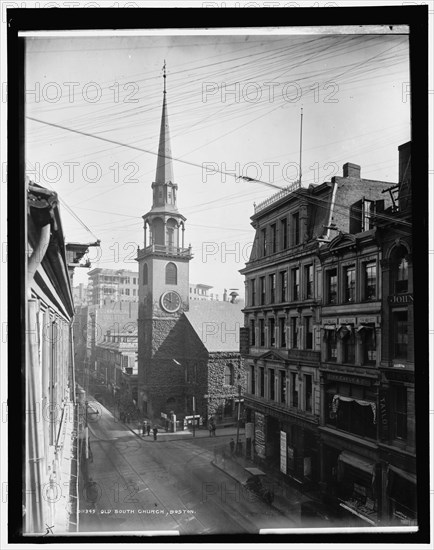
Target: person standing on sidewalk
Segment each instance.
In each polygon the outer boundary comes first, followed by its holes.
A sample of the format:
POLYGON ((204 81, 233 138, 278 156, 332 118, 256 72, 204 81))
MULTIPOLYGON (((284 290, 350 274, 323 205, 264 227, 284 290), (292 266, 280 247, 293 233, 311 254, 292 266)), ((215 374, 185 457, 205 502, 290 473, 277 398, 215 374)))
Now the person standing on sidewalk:
POLYGON ((235 443, 232 437, 229 444, 230 446, 231 457, 232 455, 233 457, 235 447, 235 443))
POLYGON ((147 431, 147 435, 150 436, 151 427, 150 423, 148 424, 147 425, 146 429, 147 431))
POLYGON ((143 420, 142 427, 142 436, 145 436, 146 434, 147 423, 146 420, 143 420))
POLYGON ((214 422, 211 424, 212 430, 212 436, 215 437, 216 437, 216 426, 214 422))
POLYGON ((153 432, 154 440, 157 440, 158 428, 156 426, 153 428, 153 432))

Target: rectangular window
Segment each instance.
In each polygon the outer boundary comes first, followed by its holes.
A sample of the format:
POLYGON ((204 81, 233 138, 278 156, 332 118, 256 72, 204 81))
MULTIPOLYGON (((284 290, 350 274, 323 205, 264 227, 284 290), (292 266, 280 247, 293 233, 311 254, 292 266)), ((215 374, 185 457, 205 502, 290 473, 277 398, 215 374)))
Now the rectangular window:
POLYGON ((260 329, 260 346, 263 347, 265 346, 265 321, 264 319, 260 319, 259 321, 260 329))
POLYGON ((292 316, 291 321, 291 328, 292 344, 292 348, 298 348, 298 333, 297 318, 292 316))
POLYGON ((291 373, 291 406, 295 408, 298 408, 298 386, 297 377, 298 377, 297 373, 291 373))
POLYGON ((265 228, 261 230, 261 244, 262 256, 266 256, 267 252, 267 237, 266 230, 265 228))
POLYGON ((266 296, 265 277, 263 276, 264 277, 260 277, 260 289, 261 305, 265 305, 266 296))
POLYGON ((280 302, 286 302, 287 300, 287 272, 286 270, 280 272, 280 290, 281 294, 280 298, 281 298, 280 302))
POLYGON ((407 390, 405 386, 395 386, 393 389, 394 401, 393 405, 394 409, 394 434, 396 438, 401 439, 407 439, 407 390))
POLYGON ((129 296, 130 294, 130 289, 126 289, 125 292, 125 294, 129 296))
POLYGON ((364 264, 364 300, 375 300, 377 297, 376 272, 376 261, 364 264))
POLYGON ((276 224, 272 224, 271 227, 271 252, 273 253, 277 252, 277 228, 276 224))
POLYGON ((336 331, 333 329, 329 330, 326 330, 326 361, 337 361, 337 340, 336 331))
POLYGON ((133 296, 136 296, 136 289, 133 289, 133 296))
POLYGON ((286 372, 281 370, 279 371, 280 375, 280 394, 279 398, 281 403, 285 403, 286 401, 286 372))
POLYGON ((296 245, 300 243, 300 225, 299 214, 298 212, 292 215, 292 227, 293 245, 296 245))
POLYGON ((264 397, 265 393, 265 376, 264 367, 259 367, 260 375, 260 396, 263 397, 264 397))
POLYGON ((304 267, 305 283, 305 293, 306 299, 310 299, 313 298, 314 294, 314 290, 313 283, 314 285, 313 276, 313 265, 308 265, 304 267))
POLYGON ((312 376, 310 375, 305 375, 304 378, 305 399, 305 410, 308 412, 312 412, 312 376))
POLYGON ((251 394, 255 396, 256 386, 255 371, 255 367, 253 365, 249 368, 251 368, 251 388, 250 386, 251 394))
POLYGON ((256 329, 255 324, 255 320, 251 320, 250 323, 250 344, 251 346, 255 346, 255 331, 256 329))
POLYGON ((362 226, 361 231, 367 231, 373 228, 373 217, 375 213, 375 208, 376 204, 375 201, 363 200, 362 203, 362 226))
POLYGON ((270 274, 269 277, 270 298, 270 303, 275 303, 276 285, 276 275, 274 274, 270 274))
POLYGON ((355 266, 349 266, 344 269, 345 290, 344 301, 347 302, 355 302, 356 297, 355 294, 355 266))
POLYGON ((275 347, 275 321, 274 317, 273 317, 269 319, 269 329, 270 335, 269 333, 270 343, 270 347, 275 347))
POLYGON ((292 276, 292 281, 293 297, 293 301, 297 301, 300 299, 299 290, 299 268, 294 268, 291 270, 292 276))
POLYGON ((279 320, 279 329, 280 347, 285 348, 286 346, 286 320, 284 317, 280 317, 279 320))
POLYGON ((288 230, 287 219, 285 218, 281 220, 281 249, 285 251, 288 247, 288 230))
POLYGON ((355 338, 354 331, 352 326, 348 325, 349 328, 345 327, 342 328, 341 331, 346 331, 345 335, 342 340, 343 344, 342 343, 343 351, 343 362, 353 364, 355 361, 355 338))
POLYGON ((395 312, 393 315, 393 346, 394 358, 407 359, 408 335, 408 315, 407 311, 402 311, 400 312, 395 312))
POLYGON ((376 338, 375 325, 373 324, 364 326, 362 334, 363 343, 364 359, 364 364, 370 365, 375 365, 377 356, 376 351, 376 338))
POLYGON ((308 316, 310 317, 305 317, 305 349, 310 350, 314 349, 313 348, 313 332, 312 317, 308 316))
POLYGON ((256 300, 256 283, 255 279, 251 279, 253 280, 250 280, 250 290, 251 306, 255 306, 256 300))
POLYGON ((275 373, 274 369, 269 369, 269 399, 274 401, 275 399, 275 373))
POLYGON ((327 292, 327 301, 329 304, 333 304, 337 303, 337 269, 331 269, 326 272, 327 292))

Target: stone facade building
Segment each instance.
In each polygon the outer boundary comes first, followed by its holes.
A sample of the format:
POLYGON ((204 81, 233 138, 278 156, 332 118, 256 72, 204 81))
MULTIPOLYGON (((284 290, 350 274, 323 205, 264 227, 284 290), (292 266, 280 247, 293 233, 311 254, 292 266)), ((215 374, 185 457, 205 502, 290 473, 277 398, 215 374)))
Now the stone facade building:
MULTIPOLYGON (((337 362, 339 375, 348 379, 352 376, 369 376, 369 367, 356 373, 356 367, 344 367, 341 363, 364 364, 364 348, 376 332, 375 350, 369 350, 370 362, 375 355, 379 358, 379 316, 381 309, 381 294, 367 297, 363 294, 370 285, 373 274, 370 262, 375 262, 375 285, 379 289, 379 248, 373 236, 373 214, 383 211, 389 200, 382 192, 389 187, 389 183, 361 178, 359 165, 348 163, 343 166, 343 176, 307 189, 295 184, 277 193, 256 207, 251 221, 256 232, 251 257, 241 273, 245 275, 247 300, 242 348, 248 379, 245 399, 248 440, 247 447, 254 461, 272 463, 285 477, 303 485, 323 483, 325 458, 324 444, 326 428, 323 429, 327 391, 334 391, 331 386, 337 362), (358 276, 366 286, 366 290, 355 290, 355 262, 358 276), (353 344, 355 338, 366 338, 365 344, 353 344), (343 337, 342 342, 335 346, 336 337, 343 337), (337 272, 341 286, 337 287, 337 272), (328 372, 328 358, 332 364, 328 372)), ((350 402, 346 395, 335 390, 331 399, 333 405, 350 402)), ((339 441, 335 445, 337 455, 345 440, 339 427, 339 441)), ((357 400, 362 401, 377 398, 363 394, 357 400)), ((378 379, 378 362, 375 358, 374 377, 378 379)), ((340 464, 347 455, 342 453, 340 464)))

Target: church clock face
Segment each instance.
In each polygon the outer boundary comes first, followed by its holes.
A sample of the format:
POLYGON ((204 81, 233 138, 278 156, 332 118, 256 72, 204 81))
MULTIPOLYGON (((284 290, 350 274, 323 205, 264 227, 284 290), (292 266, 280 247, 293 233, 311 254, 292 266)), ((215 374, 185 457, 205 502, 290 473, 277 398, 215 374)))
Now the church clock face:
POLYGON ((161 297, 161 305, 163 309, 167 312, 172 313, 178 311, 181 305, 181 297, 177 292, 173 291, 168 291, 163 293, 161 297))

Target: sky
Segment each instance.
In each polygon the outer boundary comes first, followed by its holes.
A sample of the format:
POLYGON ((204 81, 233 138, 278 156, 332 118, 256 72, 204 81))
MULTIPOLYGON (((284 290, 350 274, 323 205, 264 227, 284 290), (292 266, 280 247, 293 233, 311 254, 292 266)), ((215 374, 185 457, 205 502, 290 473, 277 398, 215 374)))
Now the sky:
MULTIPOLYGON (((254 236, 250 218, 254 212, 254 206, 299 178, 301 109, 303 110, 302 143, 302 185, 319 184, 341 174, 344 162, 360 164, 362 177, 396 183, 398 175, 398 146, 411 139, 408 36, 404 34, 369 34, 342 34, 338 28, 334 34, 311 33, 304 35, 284 34, 278 28, 254 34, 246 30, 226 35, 205 34, 169 35, 169 31, 147 36, 26 38, 26 168, 29 178, 59 193, 66 241, 102 243, 88 252, 93 267, 137 270, 136 250, 143 247, 143 215, 151 209, 157 156, 163 92, 162 66, 166 61, 168 110, 175 181, 178 185, 178 209, 186 218, 185 242, 192 245, 194 257, 190 264, 190 282, 213 285, 213 291, 222 294, 224 288, 244 290, 244 279, 239 273, 247 261, 254 236), (242 175, 259 182, 233 177, 242 175)), ((74 284, 87 283, 88 269, 76 269, 74 284)))

